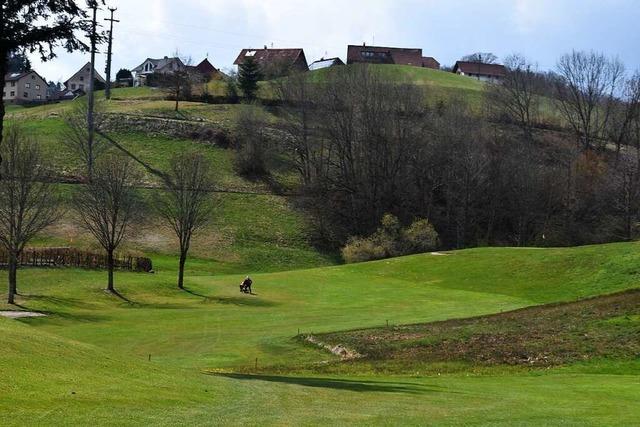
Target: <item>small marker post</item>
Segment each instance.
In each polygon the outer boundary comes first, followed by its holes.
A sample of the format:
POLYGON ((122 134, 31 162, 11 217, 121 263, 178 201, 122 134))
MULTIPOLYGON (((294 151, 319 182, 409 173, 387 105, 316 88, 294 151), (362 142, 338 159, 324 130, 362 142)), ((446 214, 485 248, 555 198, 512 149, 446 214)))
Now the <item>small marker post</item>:
POLYGON ((258 358, 256 358, 255 361, 255 368, 257 371, 258 365, 258 358))
POLYGON ((386 326, 388 329, 389 325, 389 320, 386 320, 386 326))
POLYGON ((150 363, 151 359, 151 354, 149 354, 148 356, 148 360, 150 363))

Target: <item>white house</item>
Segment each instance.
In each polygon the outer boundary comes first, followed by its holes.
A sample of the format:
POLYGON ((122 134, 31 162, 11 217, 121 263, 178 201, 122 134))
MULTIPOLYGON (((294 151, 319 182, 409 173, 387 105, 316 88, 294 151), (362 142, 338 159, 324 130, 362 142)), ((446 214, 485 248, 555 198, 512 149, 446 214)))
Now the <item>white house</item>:
POLYGON ((481 81, 495 83, 502 81, 506 75, 506 69, 503 65, 495 64, 488 64, 476 62, 457 61, 452 71, 452 72, 459 75, 471 77, 481 81))
POLYGON ((170 58, 166 56, 164 58, 160 59, 147 58, 143 63, 133 69, 132 72, 134 75, 134 87, 142 86, 146 85, 148 76, 156 73, 163 74, 185 69, 185 64, 177 57, 170 58))

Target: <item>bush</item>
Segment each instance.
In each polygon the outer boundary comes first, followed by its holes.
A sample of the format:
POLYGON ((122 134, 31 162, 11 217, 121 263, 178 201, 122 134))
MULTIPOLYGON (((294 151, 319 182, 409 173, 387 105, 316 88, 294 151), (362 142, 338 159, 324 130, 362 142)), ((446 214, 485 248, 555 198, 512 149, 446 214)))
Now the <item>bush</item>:
POLYGON ((417 253, 433 251, 438 246, 438 234, 432 224, 427 219, 420 219, 413 222, 404 232, 404 236, 410 248, 411 253, 417 253))
POLYGON ((434 250, 438 244, 438 234, 430 222, 424 219, 416 219, 408 228, 403 229, 398 218, 390 214, 385 214, 381 221, 381 225, 375 233, 368 237, 352 237, 342 250, 342 255, 346 263, 363 262, 430 251, 434 250))
POLYGON ((352 238, 342 250, 342 256, 347 263, 353 263, 364 262, 374 260, 382 259, 387 257, 385 249, 373 241, 375 239, 371 238, 352 238))

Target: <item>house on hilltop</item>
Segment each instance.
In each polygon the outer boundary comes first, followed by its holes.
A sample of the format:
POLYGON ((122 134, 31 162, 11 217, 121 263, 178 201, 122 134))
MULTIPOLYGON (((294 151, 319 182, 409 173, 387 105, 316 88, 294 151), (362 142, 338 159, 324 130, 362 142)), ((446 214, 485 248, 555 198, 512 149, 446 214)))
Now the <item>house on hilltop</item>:
MULTIPOLYGON (((79 91, 87 93, 85 92, 89 90, 89 84, 91 73, 91 63, 87 62, 84 66, 79 69, 74 75, 64 82, 66 89, 75 92, 79 91)), ((98 72, 94 70, 94 75, 95 79, 94 86, 94 90, 98 90, 104 88, 106 81, 98 72)))
POLYGON ((317 70, 332 67, 345 65, 343 61, 340 58, 336 57, 334 58, 322 58, 319 60, 315 61, 309 65, 309 69, 313 71, 313 70, 317 70))
POLYGON ((206 57, 202 62, 195 66, 188 66, 187 68, 200 75, 201 75, 204 81, 217 80, 221 79, 225 76, 221 71, 212 65, 206 57))
POLYGON ((347 64, 365 63, 372 64, 394 64, 436 69, 440 69, 440 64, 434 57, 424 57, 422 49, 418 48, 402 48, 375 46, 370 46, 364 45, 349 45, 347 53, 347 64))
POLYGON ((180 58, 164 56, 166 57, 159 59, 147 58, 143 63, 131 70, 134 75, 134 86, 145 86, 149 77, 154 74, 164 74, 182 70, 186 67, 180 58))
POLYGON ((253 58, 259 65, 264 76, 268 78, 275 78, 285 76, 293 72, 307 72, 309 68, 304 51, 302 48, 282 49, 266 48, 266 46, 262 49, 243 49, 233 64, 239 66, 248 58, 253 58))
POLYGON ((481 81, 496 83, 502 81, 506 75, 506 67, 499 64, 490 64, 475 62, 457 61, 452 71, 454 73, 459 75, 471 77, 481 81))
POLYGON ((5 75, 5 85, 3 89, 3 101, 10 104, 18 104, 42 102, 47 102, 48 84, 45 79, 40 76, 37 72, 30 70, 31 71, 11 73, 5 75))

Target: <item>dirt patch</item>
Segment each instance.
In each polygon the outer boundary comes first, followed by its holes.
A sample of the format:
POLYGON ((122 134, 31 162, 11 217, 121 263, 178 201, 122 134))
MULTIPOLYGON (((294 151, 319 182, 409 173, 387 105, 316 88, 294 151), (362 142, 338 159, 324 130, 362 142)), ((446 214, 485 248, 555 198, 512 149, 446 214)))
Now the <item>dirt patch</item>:
POLYGON ((487 316, 440 322, 344 332, 317 336, 318 341, 329 347, 336 343, 342 343, 360 354, 366 354, 369 360, 396 360, 408 366, 413 362, 440 362, 461 361, 491 365, 499 364, 541 366, 557 365, 595 358, 627 359, 640 357, 640 294, 639 289, 568 303, 559 303, 533 307, 487 316))
POLYGON ((315 345, 328 351, 338 356, 343 360, 351 360, 361 358, 364 356, 357 352, 348 348, 341 344, 332 345, 321 342, 315 337, 311 335, 306 337, 305 341, 315 345))
POLYGON ((22 311, 0 311, 0 316, 7 318, 18 319, 23 318, 27 318, 44 317, 47 315, 45 314, 36 312, 22 311))

